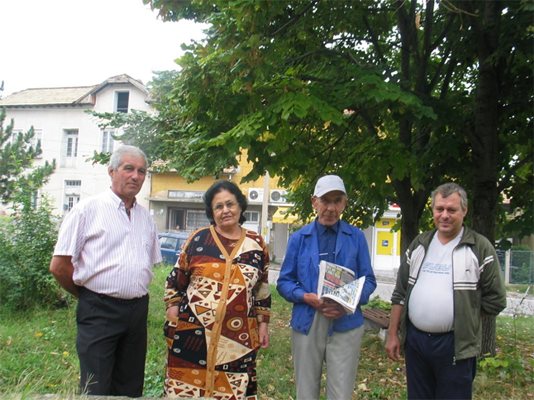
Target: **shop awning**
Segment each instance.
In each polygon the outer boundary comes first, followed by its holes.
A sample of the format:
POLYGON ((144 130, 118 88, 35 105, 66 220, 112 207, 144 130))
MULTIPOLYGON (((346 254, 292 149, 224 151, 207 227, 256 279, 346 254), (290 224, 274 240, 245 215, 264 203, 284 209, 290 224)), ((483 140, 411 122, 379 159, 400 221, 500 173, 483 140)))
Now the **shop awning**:
POLYGON ((290 208, 291 207, 279 207, 273 215, 272 220, 273 223, 282 223, 289 224, 297 222, 300 218, 296 215, 288 212, 290 208))

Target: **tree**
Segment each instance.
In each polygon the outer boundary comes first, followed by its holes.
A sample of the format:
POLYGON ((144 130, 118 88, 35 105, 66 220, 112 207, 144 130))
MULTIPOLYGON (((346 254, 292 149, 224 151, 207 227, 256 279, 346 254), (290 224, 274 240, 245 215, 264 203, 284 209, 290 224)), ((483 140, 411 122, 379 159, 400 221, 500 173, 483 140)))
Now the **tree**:
POLYGON ((50 206, 45 197, 35 205, 35 195, 55 169, 55 162, 50 163, 46 162, 40 167, 33 167, 33 162, 41 153, 40 142, 34 143, 34 131, 32 127, 28 132, 13 132, 13 119, 4 130, 5 109, 0 108, 0 201, 5 204, 10 203, 14 214, 0 224, 0 301, 7 307, 20 310, 35 306, 63 304, 64 294, 48 271, 48 267, 53 249, 57 231, 57 222, 53 216, 50 206))
MULTIPOLYGON (((253 179, 268 171, 281 177, 283 184, 293 189, 295 201, 304 214, 310 213, 308 197, 317 176, 331 171, 340 174, 349 186, 351 202, 344 216, 365 226, 373 222, 393 201, 401 206, 402 249, 406 247, 430 219, 424 217, 430 191, 443 181, 459 181, 471 194, 472 226, 493 241, 503 193, 509 196, 514 206, 521 210, 510 225, 519 235, 532 233, 532 69, 528 60, 532 58, 532 7, 527 1, 427 0, 339 1, 301 0, 288 2, 232 0, 177 2, 166 0, 144 0, 169 20, 184 18, 211 24, 206 42, 189 45, 187 54, 180 60, 181 72, 168 92, 155 100, 159 114, 154 121, 160 146, 158 155, 190 179, 218 171, 231 163, 243 147, 254 167, 249 177, 253 179), (523 79, 522 97, 506 89, 519 86, 514 71, 523 79)), ((485 326, 484 350, 493 352, 494 327, 485 326)))
POLYGON ((525 1, 508 2, 504 1, 453 1, 445 4, 465 19, 469 28, 465 33, 476 70, 472 100, 468 107, 469 112, 465 121, 467 139, 473 166, 473 173, 468 185, 472 192, 472 226, 493 242, 496 237, 496 225, 503 194, 511 200, 514 219, 500 232, 520 236, 532 234, 534 205, 532 193, 533 184, 532 135, 533 81, 531 65, 527 60, 532 58, 533 47, 531 27, 533 6, 525 1))
POLYGON ((46 161, 41 167, 32 168, 34 160, 41 154, 41 146, 40 142, 34 143, 34 138, 35 134, 33 128, 26 132, 13 133, 13 120, 4 128, 4 122, 6 115, 4 108, 0 108, 0 202, 5 204, 10 202, 18 195, 24 193, 29 196, 35 193, 46 181, 48 176, 52 174, 55 168, 55 162, 51 163, 46 161))
MULTIPOLYGON (((310 211, 306 201, 316 178, 327 171, 342 174, 351 191, 352 201, 346 216, 367 226, 393 201, 401 206, 404 249, 428 220, 423 216, 431 189, 444 180, 457 180, 473 193, 474 227, 492 239, 498 208, 501 193, 513 194, 517 207, 528 206, 531 196, 521 196, 513 189, 532 182, 531 119, 526 117, 532 108, 532 93, 522 100, 501 90, 514 78, 506 76, 496 85, 494 71, 522 71, 521 78, 533 82, 528 61, 532 41, 528 30, 531 13, 527 2, 491 2, 415 1, 297 1, 287 2, 215 1, 175 2, 164 0, 147 1, 166 19, 186 18, 211 24, 206 42, 190 45, 180 63, 182 70, 166 93, 160 92, 154 103, 159 112, 155 122, 160 156, 189 179, 216 172, 231 163, 243 147, 255 166, 249 178, 257 178, 265 171, 282 176, 283 183, 294 190, 298 207, 305 213, 310 211), (508 114, 500 119, 494 103, 508 114), (489 32, 494 39, 484 48, 489 32), (498 16, 500 30, 492 21, 498 16), (501 108, 505 102, 514 107, 501 108)), ((520 232, 532 233, 531 225, 520 232)))
POLYGON ((16 193, 14 201, 14 212, 7 222, 0 224, 0 303, 7 308, 20 311, 35 306, 44 307, 65 305, 68 297, 52 276, 48 269, 56 240, 58 223, 57 218, 53 217, 52 208, 45 197, 37 205, 33 204, 32 198, 23 193, 16 193))

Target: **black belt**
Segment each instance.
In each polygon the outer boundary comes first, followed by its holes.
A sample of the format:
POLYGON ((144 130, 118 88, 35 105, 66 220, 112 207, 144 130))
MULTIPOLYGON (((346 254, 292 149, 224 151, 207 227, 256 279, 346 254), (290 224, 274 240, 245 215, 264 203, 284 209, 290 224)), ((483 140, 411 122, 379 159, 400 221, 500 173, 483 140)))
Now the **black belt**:
POLYGON ((145 295, 140 297, 129 299, 124 299, 113 297, 108 295, 95 292, 82 286, 78 287, 80 294, 85 293, 92 296, 98 297, 102 299, 117 303, 125 304, 138 302, 148 297, 148 294, 145 295))

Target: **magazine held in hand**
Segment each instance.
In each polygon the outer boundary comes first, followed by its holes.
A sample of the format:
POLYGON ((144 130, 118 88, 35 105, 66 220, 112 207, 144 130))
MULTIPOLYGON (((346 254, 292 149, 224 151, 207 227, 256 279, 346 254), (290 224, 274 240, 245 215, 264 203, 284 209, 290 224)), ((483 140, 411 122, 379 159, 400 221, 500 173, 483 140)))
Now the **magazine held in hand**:
POLYGON ((322 260, 319 265, 319 271, 318 294, 320 298, 325 298, 333 300, 343 306, 347 313, 354 314, 360 300, 362 290, 365 280, 365 276, 356 279, 353 271, 345 267, 329 262, 322 260))

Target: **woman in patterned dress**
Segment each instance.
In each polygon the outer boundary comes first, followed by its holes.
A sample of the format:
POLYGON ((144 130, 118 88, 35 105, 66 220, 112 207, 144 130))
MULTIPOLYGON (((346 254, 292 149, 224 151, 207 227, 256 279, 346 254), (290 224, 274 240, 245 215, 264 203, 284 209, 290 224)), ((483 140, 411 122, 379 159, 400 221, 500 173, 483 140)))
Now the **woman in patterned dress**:
POLYGON ((167 397, 193 398, 204 397, 230 400, 257 399, 256 364, 257 351, 269 345, 268 325, 270 314, 271 299, 268 281, 269 255, 265 243, 259 234, 242 228, 247 202, 237 185, 228 181, 218 181, 209 188, 204 197, 207 216, 211 223, 209 227, 199 229, 189 237, 175 266, 167 278, 164 298, 167 309, 164 329, 168 350, 164 392, 167 397))

